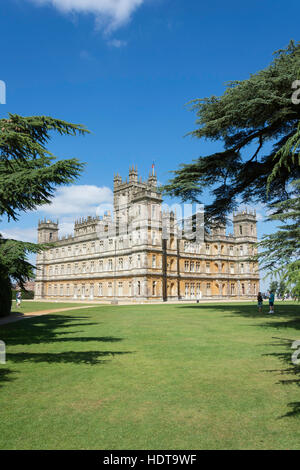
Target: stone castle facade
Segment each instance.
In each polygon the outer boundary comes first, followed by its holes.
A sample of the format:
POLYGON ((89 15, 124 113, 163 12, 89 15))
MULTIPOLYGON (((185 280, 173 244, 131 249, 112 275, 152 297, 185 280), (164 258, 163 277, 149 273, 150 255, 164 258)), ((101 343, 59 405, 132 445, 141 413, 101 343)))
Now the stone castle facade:
POLYGON ((158 191, 156 174, 152 173, 146 181, 139 179, 136 168, 130 168, 128 180, 123 181, 118 174, 114 176, 114 201, 113 218, 109 212, 102 217, 89 217, 75 221, 74 235, 58 238, 59 223, 48 220, 39 221, 38 229, 38 243, 52 242, 52 246, 37 256, 37 274, 35 286, 35 299, 70 300, 125 301, 139 302, 152 301, 212 299, 240 299, 255 298, 259 290, 259 276, 257 264, 251 261, 250 257, 256 253, 255 243, 257 242, 256 223, 256 215, 254 211, 243 211, 233 214, 233 234, 226 235, 225 227, 216 228, 206 235, 203 242, 193 241, 180 234, 176 214, 162 211, 162 197, 158 191), (163 236, 164 220, 168 220, 168 237, 163 236))

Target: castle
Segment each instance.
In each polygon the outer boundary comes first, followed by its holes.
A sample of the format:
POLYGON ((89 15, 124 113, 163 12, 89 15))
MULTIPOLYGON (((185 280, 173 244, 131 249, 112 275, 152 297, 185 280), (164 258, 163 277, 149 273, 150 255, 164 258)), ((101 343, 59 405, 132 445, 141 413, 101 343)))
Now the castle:
POLYGON ((241 211, 233 214, 234 233, 226 235, 225 227, 216 227, 206 234, 202 242, 187 237, 184 230, 180 232, 175 212, 162 212, 162 197, 157 188, 157 177, 153 170, 146 182, 138 177, 137 169, 132 167, 129 172, 129 179, 124 181, 117 173, 114 177, 114 203, 113 218, 109 212, 102 217, 89 217, 75 221, 74 235, 58 238, 59 223, 47 219, 38 222, 38 243, 54 243, 50 247, 37 255, 37 274, 35 286, 35 299, 64 300, 130 301, 134 302, 205 299, 244 299, 255 298, 259 290, 259 278, 258 265, 249 258, 256 253, 255 244, 257 240, 255 211, 241 211), (168 237, 164 236, 164 220, 168 220, 168 237))

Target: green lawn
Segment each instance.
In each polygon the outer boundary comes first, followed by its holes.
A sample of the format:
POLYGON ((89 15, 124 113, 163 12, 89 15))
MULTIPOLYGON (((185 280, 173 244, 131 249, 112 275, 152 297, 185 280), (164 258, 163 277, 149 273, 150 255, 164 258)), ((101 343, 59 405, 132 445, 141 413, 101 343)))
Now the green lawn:
POLYGON ((295 304, 276 304, 276 314, 272 317, 265 312, 258 314, 256 304, 235 304, 115 306, 102 306, 33 318, 0 327, 0 337, 7 345, 7 363, 0 366, 0 449, 267 449, 300 449, 300 369, 291 363, 291 341, 300 338, 300 306, 295 304))
POLYGON ((21 305, 22 306, 18 308, 16 307, 16 303, 14 300, 12 303, 12 312, 25 313, 37 312, 39 311, 56 309, 61 308, 65 308, 78 307, 83 305, 87 305, 89 304, 67 303, 58 302, 60 303, 52 302, 41 302, 31 301, 27 300, 29 301, 22 301, 21 305))

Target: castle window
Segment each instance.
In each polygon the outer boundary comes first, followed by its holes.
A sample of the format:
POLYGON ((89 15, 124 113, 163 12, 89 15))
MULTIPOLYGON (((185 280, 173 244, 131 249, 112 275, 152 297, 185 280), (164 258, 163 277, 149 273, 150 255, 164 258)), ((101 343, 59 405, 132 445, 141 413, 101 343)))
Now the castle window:
POLYGON ((206 244, 206 252, 208 255, 210 251, 210 247, 209 244, 206 244))
POLYGON ((231 295, 234 295, 235 293, 235 286, 233 282, 231 285, 231 295))
POLYGON ((103 249, 103 240, 100 240, 99 245, 101 250, 102 247, 103 249))
POLYGON ((243 256, 244 252, 243 246, 240 246, 240 255, 243 256))
POLYGON ((152 257, 152 268, 155 268, 156 266, 156 257, 154 254, 152 257))
POLYGON ((58 275, 58 267, 56 264, 55 269, 55 275, 58 275))
POLYGON ((210 263, 207 262, 206 265, 206 273, 210 273, 210 263))
POLYGON ((241 263, 241 272, 243 275, 244 271, 244 265, 245 264, 241 263))
POLYGON ((91 264, 91 271, 93 274, 94 270, 94 261, 92 261, 91 264))
POLYGON ((206 293, 209 297, 211 294, 211 285, 212 284, 208 283, 206 285, 206 293))
POLYGON ((113 244, 113 240, 111 239, 109 239, 109 245, 111 246, 113 244))
POLYGON ((196 263, 196 271, 199 272, 200 272, 200 266, 201 266, 199 261, 197 262, 196 263))
POLYGON ((113 266, 112 259, 109 259, 108 262, 108 270, 112 270, 113 268, 113 266))
POLYGON ((239 228, 240 232, 240 235, 242 235, 242 226, 240 224, 239 228))
POLYGON ((233 274, 234 274, 234 265, 232 262, 230 265, 230 273, 233 274))
POLYGON ((55 283, 54 288, 54 295, 57 296, 57 286, 55 283))
POLYGON ((191 292, 190 290, 191 297, 194 297, 195 293, 195 285, 193 282, 191 285, 191 292))
POLYGON ((138 295, 141 295, 141 283, 139 280, 137 284, 138 290, 138 295))
POLYGON ((230 249, 230 255, 233 255, 233 247, 231 244, 230 249))
POLYGON ((63 285, 60 285, 60 296, 63 296, 63 285))
POLYGON ((194 263, 192 260, 190 263, 190 271, 193 272, 194 272, 194 263))
POLYGON ((185 285, 185 297, 188 298, 189 296, 189 285, 187 282, 185 285))
POLYGON ((69 284, 67 284, 66 293, 67 296, 71 295, 70 294, 70 289, 69 284))
POLYGON ((152 286, 152 295, 155 296, 156 294, 156 286, 157 282, 155 281, 153 281, 152 286))
POLYGON ((123 258, 119 258, 119 269, 123 269, 123 258))
POLYGON ((186 272, 189 271, 189 261, 185 261, 185 270, 186 272))
POLYGON ((112 296, 112 282, 109 282, 108 285, 108 296, 112 296))
POLYGON ((123 295, 123 282, 119 282, 118 285, 118 295, 121 296, 123 295))
POLYGON ((103 271, 103 260, 99 260, 99 270, 102 271, 103 271))
POLYGON ((49 234, 49 240, 52 240, 53 235, 51 231, 49 234))
POLYGON ((82 272, 85 273, 86 271, 86 263, 83 263, 82 266, 82 272))
POLYGON ((196 287, 197 289, 197 297, 201 297, 201 284, 199 283, 198 282, 196 287))
POLYGON ((141 257, 139 254, 137 257, 137 267, 140 267, 141 265, 141 257))
POLYGON ((132 262, 132 256, 129 256, 129 266, 131 266, 132 262))
POLYGON ((103 295, 103 288, 102 283, 99 283, 98 286, 98 295, 101 296, 103 295))
POLYGON ((256 294, 256 285, 254 282, 253 287, 253 293, 256 294))
POLYGON ((245 286, 243 282, 241 286, 242 286, 242 295, 245 295, 245 286))
POLYGON ((61 274, 64 274, 64 265, 61 265, 61 274))
POLYGON ((251 234, 253 234, 253 225, 251 225, 251 234))

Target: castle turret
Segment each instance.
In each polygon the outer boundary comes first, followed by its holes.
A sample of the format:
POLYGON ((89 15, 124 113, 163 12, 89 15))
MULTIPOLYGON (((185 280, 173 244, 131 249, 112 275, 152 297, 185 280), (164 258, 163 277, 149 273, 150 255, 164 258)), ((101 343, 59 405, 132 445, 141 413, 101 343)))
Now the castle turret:
POLYGON ((121 176, 117 173, 118 174, 114 174, 114 187, 119 185, 122 184, 122 180, 121 176))
POLYGON ((256 216, 256 211, 254 210, 252 211, 246 209, 233 214, 234 236, 237 238, 242 238, 249 237, 255 239, 257 238, 256 221, 257 223, 256 216))
POLYGON ((39 220, 38 227, 38 243, 45 243, 54 242, 58 240, 58 232, 59 228, 58 225, 58 221, 56 222, 49 220, 43 219, 45 220, 39 220))
POLYGON ((129 183, 136 182, 138 182, 138 176, 137 167, 134 168, 132 165, 132 168, 129 169, 129 183))
POLYGON ((154 166, 152 169, 152 173, 149 174, 148 183, 151 187, 152 186, 156 187, 157 185, 157 176, 155 171, 154 170, 154 166))

